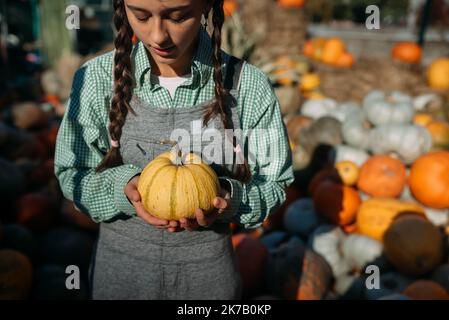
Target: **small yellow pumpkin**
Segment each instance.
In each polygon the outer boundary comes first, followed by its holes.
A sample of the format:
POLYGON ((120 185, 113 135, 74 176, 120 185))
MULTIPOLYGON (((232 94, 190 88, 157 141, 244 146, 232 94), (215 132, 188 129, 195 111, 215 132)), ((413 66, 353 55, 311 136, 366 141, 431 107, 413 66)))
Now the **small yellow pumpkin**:
POLYGON ((429 84, 431 88, 439 90, 445 90, 449 89, 449 58, 441 58, 435 60, 429 67, 427 71, 427 75, 429 84))
POLYGON ((438 148, 449 149, 449 123, 442 121, 434 121, 429 123, 426 127, 428 131, 429 131, 432 137, 433 146, 434 148, 438 148))
POLYGON ((138 190, 141 196, 143 206, 149 213, 158 218, 172 220, 178 220, 183 217, 188 218, 195 218, 195 209, 200 208, 207 214, 213 211, 214 207, 212 201, 217 196, 219 189, 219 180, 214 170, 202 160, 200 156, 194 153, 181 154, 181 152, 170 151, 163 153, 157 157, 146 166, 142 172, 138 184, 138 190))
POLYGON ((302 76, 300 85, 300 89, 304 91, 311 91, 316 89, 320 87, 321 81, 319 75, 314 73, 309 73, 302 76))
POLYGON ((336 170, 337 168, 338 174, 344 184, 348 186, 352 186, 355 185, 358 180, 359 176, 359 169, 357 165, 351 161, 344 160, 339 162, 338 161, 335 165, 336 170))

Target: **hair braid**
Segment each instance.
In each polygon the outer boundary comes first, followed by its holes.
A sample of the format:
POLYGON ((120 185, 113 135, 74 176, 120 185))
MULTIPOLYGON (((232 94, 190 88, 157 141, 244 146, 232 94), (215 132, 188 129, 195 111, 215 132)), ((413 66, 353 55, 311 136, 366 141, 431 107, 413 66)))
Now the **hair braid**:
MULTIPOLYGON (((114 81, 114 91, 109 114, 110 125, 109 126, 109 132, 112 140, 119 141, 122 133, 122 129, 129 111, 134 112, 128 103, 131 101, 134 85, 134 78, 131 71, 132 66, 131 57, 131 53, 133 46, 132 38, 133 32, 131 27, 128 21, 123 0, 114 0, 114 15, 113 19, 115 27, 117 31, 117 35, 114 42, 115 46, 114 65, 113 73, 114 81)), ((119 147, 111 147, 101 163, 97 168, 97 172, 123 164, 123 160, 119 151, 119 147)))
MULTIPOLYGON (((225 129, 230 129, 230 124, 227 122, 233 120, 228 119, 226 112, 226 106, 228 95, 229 94, 224 87, 223 80, 222 66, 221 49, 221 32, 225 17, 224 15, 223 0, 214 0, 213 7, 213 17, 212 15, 213 30, 211 39, 213 50, 213 59, 214 73, 213 77, 215 84, 214 92, 215 94, 215 101, 206 111, 203 118, 203 124, 206 125, 213 116, 220 116, 225 129)), ((244 164, 237 164, 237 171, 232 177, 245 183, 249 182, 251 179, 251 171, 246 159, 244 158, 244 164)), ((236 140, 233 138, 233 146, 236 147, 236 140)))

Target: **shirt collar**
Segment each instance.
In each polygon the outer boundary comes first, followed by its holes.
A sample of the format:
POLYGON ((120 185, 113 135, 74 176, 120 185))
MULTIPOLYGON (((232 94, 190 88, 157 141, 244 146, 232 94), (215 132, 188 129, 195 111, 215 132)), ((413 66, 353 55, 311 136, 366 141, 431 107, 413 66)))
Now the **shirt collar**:
MULTIPOLYGON (((206 30, 201 26, 198 35, 198 41, 194 53, 191 69, 191 71, 193 78, 199 77, 201 86, 204 86, 210 78, 213 68, 213 63, 212 58, 213 50, 210 37, 206 30)), ((132 56, 135 66, 135 70, 134 74, 138 87, 142 86, 145 81, 150 81, 149 75, 151 74, 151 65, 148 58, 145 47, 141 41, 138 41, 133 49, 132 56)), ((150 82, 150 87, 154 86, 150 82)))

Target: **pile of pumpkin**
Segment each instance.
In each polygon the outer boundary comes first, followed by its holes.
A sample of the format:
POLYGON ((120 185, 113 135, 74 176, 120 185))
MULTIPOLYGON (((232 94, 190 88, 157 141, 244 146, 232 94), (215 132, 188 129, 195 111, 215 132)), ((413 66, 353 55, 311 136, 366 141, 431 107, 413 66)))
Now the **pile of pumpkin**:
POLYGON ((60 121, 57 110, 50 108, 44 103, 27 102, 14 104, 1 112, 0 133, 0 207, 0 300, 9 299, 88 299, 87 274, 92 250, 98 226, 85 215, 77 211, 71 202, 64 199, 55 176, 53 159, 55 143, 60 121), (81 283, 81 290, 67 290, 65 283, 67 276, 65 268, 71 264, 80 267, 81 283))
POLYGON ((299 299, 449 299, 449 178, 449 125, 435 109, 441 108, 441 99, 434 94, 413 98, 399 92, 388 93, 374 91, 366 96, 361 107, 354 103, 339 104, 329 99, 318 102, 313 100, 302 105, 301 114, 290 118, 289 134, 296 159, 296 180, 287 190, 287 201, 265 221, 263 226, 250 233, 236 231, 233 242, 238 257, 246 298, 299 299), (380 288, 367 286, 378 281, 380 288), (310 151, 310 156, 305 156, 305 150, 310 151))
POLYGON ((327 38, 318 37, 309 40, 304 44, 303 54, 307 57, 335 67, 349 68, 353 66, 354 62, 354 58, 352 54, 347 51, 345 42, 341 39, 337 37, 327 38))

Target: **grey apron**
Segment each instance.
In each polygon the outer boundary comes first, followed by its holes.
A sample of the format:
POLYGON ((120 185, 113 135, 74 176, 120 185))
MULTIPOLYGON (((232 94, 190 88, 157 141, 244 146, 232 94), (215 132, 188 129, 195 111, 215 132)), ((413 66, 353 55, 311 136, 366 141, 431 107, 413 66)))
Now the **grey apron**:
MULTIPOLYGON (((100 225, 99 235, 90 270, 91 295, 95 299, 241 299, 241 280, 232 246, 229 223, 216 222, 209 228, 201 228, 193 232, 186 231, 171 233, 152 226, 137 217, 121 217, 100 225)), ((149 162, 163 152, 171 149, 172 145, 159 143, 168 140, 173 129, 184 129, 192 133, 195 122, 202 121, 204 109, 212 100, 192 107, 180 108, 163 108, 147 104, 134 95, 131 105, 136 114, 128 113, 120 141, 122 157, 125 164, 134 164, 143 169, 149 162)), ((236 129, 241 128, 235 102, 238 91, 243 63, 231 57, 226 73, 225 86, 231 94, 226 107, 228 116, 232 121, 232 126, 236 129)), ((235 166, 211 163, 211 166, 220 177, 227 170, 232 171, 235 166)), ((215 117, 209 121, 210 126, 220 130, 224 134, 223 126, 220 117, 215 117)))

